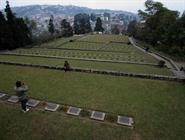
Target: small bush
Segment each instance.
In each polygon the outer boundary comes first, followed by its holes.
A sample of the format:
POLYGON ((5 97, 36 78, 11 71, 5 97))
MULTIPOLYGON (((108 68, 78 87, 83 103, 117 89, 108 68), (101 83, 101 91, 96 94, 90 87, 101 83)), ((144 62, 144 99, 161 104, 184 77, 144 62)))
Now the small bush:
POLYGON ((89 117, 90 116, 90 112, 86 110, 82 110, 80 113, 80 116, 85 117, 89 117))
POLYGON ((73 42, 73 40, 69 40, 69 42, 73 42))
POLYGON ((159 64, 159 68, 160 66, 161 68, 165 66, 165 61, 161 60, 160 62, 159 60, 158 66, 159 64))
POLYGON ((105 118, 107 121, 112 122, 116 122, 117 120, 117 116, 115 115, 107 114, 105 118))
POLYGON ((126 44, 131 45, 131 43, 129 42, 126 44))
POLYGON ((63 105, 62 105, 60 109, 61 110, 64 112, 67 112, 68 108, 67 106, 63 105))

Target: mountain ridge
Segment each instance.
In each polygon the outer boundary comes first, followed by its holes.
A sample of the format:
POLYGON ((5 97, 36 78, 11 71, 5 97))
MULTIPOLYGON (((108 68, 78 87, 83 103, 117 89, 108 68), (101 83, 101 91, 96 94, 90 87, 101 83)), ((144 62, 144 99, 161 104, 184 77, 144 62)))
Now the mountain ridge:
POLYGON ((107 13, 122 14, 130 16, 138 17, 137 14, 131 12, 119 10, 101 9, 94 9, 86 7, 83 7, 71 5, 37 5, 27 5, 29 6, 24 6, 12 7, 13 12, 17 14, 16 15, 23 17, 27 16, 28 17, 34 16, 37 15, 48 15, 46 16, 55 15, 74 15, 80 13, 85 13, 89 14, 93 13, 98 14, 103 13, 107 13))

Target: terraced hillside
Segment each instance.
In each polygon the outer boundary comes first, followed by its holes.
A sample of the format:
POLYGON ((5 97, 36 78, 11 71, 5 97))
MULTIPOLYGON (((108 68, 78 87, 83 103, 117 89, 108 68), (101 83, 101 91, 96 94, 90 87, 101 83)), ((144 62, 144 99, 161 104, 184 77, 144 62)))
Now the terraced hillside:
POLYGON ((166 66, 164 67, 158 67, 159 60, 155 58, 147 52, 143 52, 132 45, 127 36, 103 35, 84 35, 58 39, 54 41, 30 48, 20 48, 15 50, 0 52, 0 93, 5 93, 9 95, 16 95, 13 88, 16 81, 20 80, 29 86, 29 98, 40 100, 42 102, 35 108, 31 108, 31 111, 25 114, 19 111, 19 104, 8 103, 6 98, 0 98, 0 139, 10 140, 11 139, 24 139, 25 137, 29 140, 34 139, 62 139, 73 140, 77 139, 84 140, 90 139, 101 140, 156 140, 156 139, 163 140, 185 139, 184 133, 185 111, 184 93, 185 87, 183 83, 175 81, 176 78, 172 70, 166 66), (134 122, 131 127, 123 125, 117 124, 117 116, 125 116, 133 118, 134 122), (52 102, 60 105, 59 109, 55 112, 46 112, 44 108, 47 102, 52 102), (79 116, 75 116, 67 115, 67 111, 71 106, 83 109, 79 116), (104 121, 99 121, 92 119, 92 111, 104 112, 105 116, 104 121), (71 66, 71 71, 64 72, 63 67, 64 61, 68 61, 71 66), (124 73, 131 76, 125 77, 119 73, 124 73), (152 77, 149 79, 145 78, 152 77))

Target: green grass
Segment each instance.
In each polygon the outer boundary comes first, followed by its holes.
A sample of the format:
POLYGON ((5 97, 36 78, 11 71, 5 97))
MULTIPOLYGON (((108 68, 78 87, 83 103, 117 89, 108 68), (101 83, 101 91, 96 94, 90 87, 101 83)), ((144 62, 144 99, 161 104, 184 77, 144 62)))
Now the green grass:
POLYGON ((135 134, 131 130, 123 127, 115 126, 107 124, 102 124, 94 121, 81 119, 75 117, 67 116, 61 113, 54 113, 38 111, 34 110, 24 114, 20 111, 19 107, 7 104, 0 102, 0 139, 3 140, 26 140, 24 139, 31 140, 95 140, 119 140, 125 139, 123 140, 128 140, 135 134))
POLYGON ((124 52, 139 51, 131 45, 124 44, 120 43, 111 43, 107 44, 103 43, 93 43, 78 41, 74 41, 76 42, 70 42, 63 45, 59 46, 59 48, 63 48, 76 49, 85 49, 94 50, 109 51, 115 51, 120 52, 118 51, 124 52))
POLYGON ((70 42, 66 44, 59 46, 59 48, 63 48, 78 49, 90 49, 93 50, 91 49, 95 50, 100 49, 105 46, 104 45, 103 43, 92 43, 84 42, 76 41, 74 42, 70 42))
MULTIPOLYGON (((164 140, 171 140, 178 139, 180 140, 185 138, 185 127, 183 122, 185 122, 185 101, 184 103, 185 95, 185 86, 181 83, 162 81, 141 79, 137 78, 119 77, 90 74, 69 72, 65 73, 60 71, 54 71, 42 69, 31 68, 12 66, 0 65, 0 89, 8 92, 13 93, 13 87, 16 80, 22 80, 30 87, 29 96, 59 103, 64 103, 86 108, 100 110, 116 114, 121 114, 131 116, 133 116, 135 121, 135 128, 131 131, 137 133, 144 140, 157 140, 155 139, 164 140)), ((84 133, 83 129, 88 130, 88 126, 83 126, 84 129, 79 128, 79 133, 84 133)), ((75 130, 79 127, 75 125, 70 127, 75 130)), ((87 133, 85 138, 89 139, 92 137, 87 133)), ((9 121, 4 116, 3 122, 9 121)), ((101 132, 104 132, 104 128, 100 126, 101 132)), ((114 132, 118 135, 121 135, 119 132, 114 132)), ((68 122, 72 124, 73 120, 68 122)), ((7 113, 7 114, 3 116, 11 115, 7 113)), ((109 128, 107 125, 105 130, 109 128)), ((12 130, 8 126, 7 129, 12 130)), ((109 133, 108 137, 105 139, 109 139, 109 133)), ((127 139, 129 137, 126 133, 127 139)), ((38 126, 34 126, 38 129, 38 126)), ((51 118, 48 120, 52 121, 51 118)), ((34 127, 32 127, 33 131, 34 127)), ((94 139, 96 139, 95 135, 94 139)))
POLYGON ((37 48, 33 48, 31 49, 18 49, 11 51, 11 52, 19 54, 26 54, 43 55, 53 56, 64 57, 82 58, 93 59, 111 60, 118 61, 124 61, 137 62, 141 62, 156 63, 154 64, 158 63, 158 60, 151 56, 146 53, 141 52, 137 50, 132 52, 127 52, 123 53, 119 52, 109 52, 91 51, 87 51, 69 50, 61 50, 55 49, 37 48))
POLYGON ((105 43, 113 41, 115 42, 119 42, 128 43, 128 37, 127 36, 113 35, 89 35, 85 37, 78 40, 84 41, 95 42, 100 42, 105 43))
MULTIPOLYGON (((151 74, 168 75, 173 75, 173 74, 169 69, 165 68, 160 68, 156 66, 141 65, 133 64, 124 64, 116 63, 98 62, 85 61, 73 60, 68 60, 68 61, 72 67, 90 68, 94 69, 113 70, 126 72, 143 73, 151 74)), ((14 56, 12 56, 0 55, 0 60, 7 61, 32 63, 33 64, 45 64, 55 66, 63 66, 64 61, 68 59, 58 59, 50 58, 52 59, 46 58, 32 57, 14 56)))
POLYGON ((71 37, 64 37, 56 39, 50 42, 44 43, 40 46, 45 47, 57 47, 64 43, 66 43, 70 41, 71 40, 75 40, 80 38, 83 36, 73 36, 71 37))

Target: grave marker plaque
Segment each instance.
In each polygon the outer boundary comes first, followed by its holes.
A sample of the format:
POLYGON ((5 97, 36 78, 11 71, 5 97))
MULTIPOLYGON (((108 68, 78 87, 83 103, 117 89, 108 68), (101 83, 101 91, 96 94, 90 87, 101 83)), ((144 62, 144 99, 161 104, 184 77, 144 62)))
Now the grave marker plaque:
POLYGON ((6 94, 2 93, 0 93, 0 98, 4 97, 6 94))
POLYGON ((49 111, 53 111, 53 112, 57 110, 59 107, 59 105, 54 103, 46 103, 45 110, 49 111))
POLYGON ((69 107, 68 112, 67 110, 67 114, 78 116, 80 113, 82 109, 81 108, 73 107, 69 107))
POLYGON ((132 126, 134 122, 133 123, 133 118, 124 116, 118 116, 118 118, 117 123, 123 125, 132 126))
POLYGON ((36 107, 40 102, 40 101, 32 99, 29 99, 27 103, 28 106, 32 107, 36 107))
POLYGON ((93 111, 90 118, 93 119, 103 121, 105 118, 105 113, 96 111, 93 111))
POLYGON ((18 96, 11 96, 8 98, 8 102, 17 103, 19 101, 18 96))

